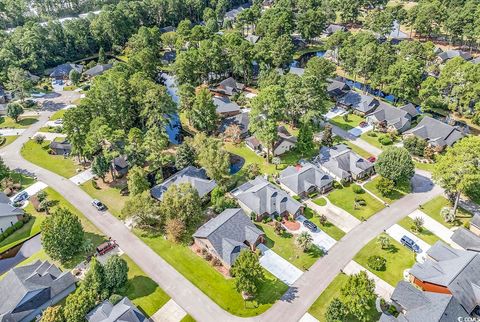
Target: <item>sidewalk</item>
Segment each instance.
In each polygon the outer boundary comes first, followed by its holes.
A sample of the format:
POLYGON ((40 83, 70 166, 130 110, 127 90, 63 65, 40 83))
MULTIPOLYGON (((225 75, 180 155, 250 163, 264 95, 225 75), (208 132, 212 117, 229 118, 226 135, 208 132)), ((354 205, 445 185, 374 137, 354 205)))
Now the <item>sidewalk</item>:
POLYGON ((172 299, 171 299, 155 313, 151 316, 151 321, 156 322, 179 322, 188 314, 172 299))
POLYGON ((310 208, 317 212, 317 213, 324 214, 332 224, 336 226, 345 232, 349 233, 348 232, 361 223, 358 219, 342 209, 337 207, 330 202, 327 197, 325 198, 327 202, 326 206, 319 206, 310 200, 305 201, 305 204, 310 208))
POLYGON ((375 281, 375 292, 381 297, 387 300, 389 300, 395 288, 391 285, 386 282, 356 262, 352 260, 344 267, 343 272, 349 275, 357 274, 361 271, 365 271, 369 277, 375 281))

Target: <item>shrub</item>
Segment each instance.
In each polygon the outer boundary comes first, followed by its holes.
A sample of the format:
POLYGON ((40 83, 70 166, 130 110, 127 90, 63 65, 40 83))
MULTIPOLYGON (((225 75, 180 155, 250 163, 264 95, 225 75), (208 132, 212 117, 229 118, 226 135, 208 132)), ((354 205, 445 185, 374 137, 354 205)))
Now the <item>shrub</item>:
POLYGON ((393 140, 387 135, 383 135, 378 138, 379 143, 381 143, 383 145, 389 145, 393 144, 393 140))
POLYGON ((204 255, 205 260, 210 261, 211 260, 213 256, 209 253, 207 252, 208 253, 204 255))
POLYGON ((262 222, 265 223, 271 222, 272 220, 272 218, 267 216, 268 217, 263 218, 262 222))
POLYGON ((313 192, 308 195, 310 197, 308 198, 313 198, 317 196, 318 194, 318 192, 313 192))
POLYGON ((341 189, 343 188, 342 184, 336 181, 334 181, 333 186, 335 189, 341 189))
POLYGON ((6 142, 6 138, 2 136, 1 138, 0 136, 0 145, 2 145, 6 142))
POLYGON ((322 226, 324 226, 327 222, 328 220, 326 216, 322 214, 319 217, 319 221, 322 226))
POLYGON ((217 266, 222 266, 222 264, 220 260, 216 257, 213 257, 211 262, 213 266, 219 267, 217 266))
POLYGON ((382 176, 378 182, 377 181, 376 187, 378 190, 384 197, 390 195, 393 191, 395 187, 395 185, 394 181, 388 178, 383 177, 382 176))
POLYGON ((20 221, 16 222, 13 226, 13 227, 15 231, 23 227, 24 224, 23 221, 20 221))
POLYGON ((361 194, 365 193, 365 191, 361 186, 355 185, 354 185, 352 189, 355 194, 361 194))
POLYGON ((355 200, 355 201, 358 205, 363 206, 367 205, 366 204, 366 202, 364 198, 358 197, 356 195, 355 200))
POLYGON ((92 187, 97 190, 99 189, 98 185, 95 179, 94 179, 90 182, 92 183, 92 187))
POLYGON ((109 297, 109 301, 114 305, 121 301, 123 298, 124 297, 118 294, 113 294, 109 297))
POLYGON ((39 134, 34 137, 34 138, 36 142, 36 143, 41 144, 44 142, 45 138, 45 136, 41 134, 39 134))
POLYGON ((377 137, 378 136, 376 132, 372 131, 368 131, 370 132, 367 132, 367 136, 373 137, 377 137))
POLYGON ((441 216, 444 218, 445 222, 449 223, 450 222, 454 222, 456 218, 455 214, 452 208, 447 206, 448 207, 443 207, 440 212, 441 216))
POLYGON ((464 224, 464 226, 466 229, 470 229, 470 222, 468 221, 467 220, 464 224))
POLYGON ((13 227, 8 227, 4 232, 3 234, 5 238, 11 235, 15 230, 13 227))
POLYGON ((373 255, 369 257, 367 261, 367 266, 372 269, 378 271, 385 271, 386 267, 386 259, 380 256, 377 255, 373 255))
POLYGON ((6 237, 5 238, 3 234, 4 233, 0 234, 0 242, 2 242, 6 237))

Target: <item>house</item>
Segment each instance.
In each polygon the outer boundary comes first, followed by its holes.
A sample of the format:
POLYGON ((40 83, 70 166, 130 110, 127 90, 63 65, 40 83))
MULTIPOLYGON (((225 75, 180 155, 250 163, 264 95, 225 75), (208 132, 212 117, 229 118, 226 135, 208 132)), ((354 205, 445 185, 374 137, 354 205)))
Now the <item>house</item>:
POLYGON ((170 64, 174 62, 176 58, 176 51, 172 50, 170 51, 165 51, 162 56, 161 59, 161 63, 165 65, 166 65, 170 64))
POLYGON ((114 66, 111 64, 97 64, 97 65, 91 68, 84 72, 84 73, 88 78, 92 78, 99 75, 103 74, 106 71, 112 68, 114 66))
POLYGON ((291 66, 293 67, 290 67, 289 73, 294 74, 298 76, 303 76, 303 75, 305 71, 305 69, 303 68, 295 67, 291 66))
POLYGON ((313 161, 324 171, 339 181, 344 181, 348 182, 354 180, 362 180, 371 176, 374 172, 374 165, 370 162, 351 150, 346 144, 338 144, 332 147, 323 146, 320 150, 320 154, 313 161))
POLYGON ((409 103, 405 105, 400 107, 400 109, 406 111, 410 116, 412 120, 413 120, 419 116, 421 114, 414 104, 410 103, 409 103))
POLYGON ((240 112, 240 106, 235 102, 229 101, 231 100, 227 97, 223 97, 215 96, 213 98, 213 102, 216 107, 216 113, 223 117, 233 116, 239 114, 240 112))
POLYGON ((342 96, 351 89, 349 85, 348 85, 344 82, 340 80, 334 79, 329 79, 328 82, 329 82, 327 86, 327 94, 333 99, 337 99, 342 96))
POLYGON ((208 250, 212 255, 220 260, 226 268, 230 268, 234 263, 236 259, 242 250, 247 249, 255 250, 257 245, 264 242, 265 234, 255 226, 243 210, 239 208, 227 209, 220 214, 203 225, 193 234, 194 242, 199 248, 208 250))
POLYGON ((452 146, 456 142, 464 137, 464 134, 455 127, 445 123, 441 121, 428 116, 425 116, 419 123, 416 127, 404 132, 404 137, 412 136, 416 136, 423 139, 427 141, 430 146, 434 147, 437 151, 441 151, 447 146, 452 146))
POLYGON ((370 113, 377 108, 379 104, 378 100, 374 97, 369 95, 359 93, 355 91, 351 90, 344 95, 340 97, 337 101, 337 106, 341 107, 348 110, 352 110, 356 112, 361 115, 365 115, 370 113))
POLYGON ((53 306, 75 290, 76 286, 76 282, 75 278, 69 271, 63 272, 54 265, 46 261, 36 261, 35 263, 23 266, 19 266, 12 269, 6 274, 4 279, 0 281, 0 321, 17 322, 27 322, 35 320, 38 315, 49 306, 53 306))
POLYGON ((62 155, 67 156, 65 155, 70 155, 72 148, 71 144, 66 140, 65 140, 61 142, 51 141, 49 148, 50 147, 52 154, 57 155, 62 155))
POLYGON ((397 108, 386 103, 381 102, 375 111, 367 115, 366 114, 366 119, 369 124, 373 126, 375 130, 382 132, 395 132, 401 133, 405 131, 410 128, 411 124, 412 117, 405 109, 397 108))
POLYGON ((399 22, 395 20, 393 23, 392 29, 391 29, 390 33, 385 35, 386 38, 389 39, 395 44, 399 43, 399 42, 410 38, 407 34, 401 31, 399 22))
MULTIPOLYGON (((289 151, 295 147, 297 142, 297 138, 289 133, 287 129, 283 126, 279 126, 277 129, 277 139, 273 146, 273 148, 270 152, 275 156, 281 155, 289 151)), ((255 136, 251 136, 245 140, 245 145, 258 154, 268 153, 266 152, 268 151, 267 147, 262 144, 255 136)))
POLYGON ((170 185, 178 185, 184 183, 189 183, 192 187, 196 189, 200 197, 203 198, 209 194, 216 186, 216 181, 208 179, 205 169, 200 169, 192 166, 188 166, 174 174, 162 183, 155 186, 150 190, 152 196, 158 200, 162 200, 163 193, 167 190, 170 185))
POLYGON ((220 82, 219 84, 213 91, 218 93, 221 94, 229 96, 234 95, 234 94, 243 92, 245 85, 236 81, 233 77, 230 77, 220 82))
POLYGON ((112 166, 114 173, 116 177, 121 177, 125 176, 128 172, 129 166, 128 162, 127 157, 126 155, 120 155, 122 156, 115 157, 112 161, 112 166))
POLYGON ((104 301, 87 314, 86 321, 91 322, 145 322, 149 321, 141 311, 126 297, 124 298, 114 305, 108 300, 104 301))
POLYGON ((243 210, 248 214, 254 213, 256 215, 255 220, 259 221, 268 216, 279 216, 286 217, 290 215, 296 217, 303 213, 303 205, 294 199, 284 191, 279 188, 260 176, 259 176, 252 180, 247 182, 231 191, 232 196, 236 199, 243 210))
POLYGON ((321 193, 325 193, 333 188, 333 178, 318 167, 310 163, 293 166, 289 166, 280 173, 279 181, 281 187, 292 195, 297 195, 305 198, 309 194, 317 192, 321 193))
POLYGON ((347 28, 341 25, 335 24, 330 24, 323 32, 324 35, 329 36, 338 31, 342 32, 346 32, 347 30, 347 28))
POLYGON ((292 35, 292 42, 293 44, 295 49, 298 50, 305 49, 307 46, 307 42, 299 35, 292 35))
POLYGON ((452 241, 466 250, 480 252, 480 215, 476 214, 471 220, 469 229, 461 227, 456 229, 454 233, 451 237, 452 241))
POLYGON ((252 44, 253 44, 253 45, 257 43, 260 38, 261 37, 256 35, 250 34, 246 36, 245 39, 252 44))
POLYGON ((72 70, 76 70, 79 74, 81 74, 83 70, 83 66, 81 65, 73 64, 69 63, 65 63, 65 64, 58 65, 58 66, 54 68, 50 75, 50 77, 58 80, 64 80, 69 79, 69 75, 72 70))
POLYGON ((160 28, 160 33, 164 33, 177 31, 176 30, 176 28, 170 25, 162 28, 160 28))
POLYGON ((444 63, 449 60, 455 57, 460 57, 465 60, 467 61, 472 59, 472 55, 470 53, 458 50, 449 50, 441 52, 440 52, 437 56, 440 63, 444 63))
POLYGON ((23 219, 24 214, 24 210, 20 208, 15 207, 11 204, 11 200, 7 197, 5 193, 0 192, 0 233, 2 233, 8 228, 14 225, 18 221, 23 219))
POLYGON ((441 322, 460 321, 459 317, 469 317, 469 315, 452 294, 442 294, 422 291, 405 281, 400 281, 397 285, 391 297, 392 303, 400 313, 398 317, 383 313, 379 322, 396 322, 419 321, 430 321, 441 322))
POLYGON ((249 128, 249 113, 247 112, 243 112, 236 115, 229 117, 224 118, 221 122, 221 124, 219 128, 219 133, 224 133, 227 128, 232 125, 238 125, 240 129, 241 133, 241 138, 245 138, 248 134, 249 128))
POLYGON ((480 253, 471 251, 455 249, 442 242, 438 241, 426 252, 427 257, 424 263, 416 263, 411 269, 409 273, 411 282, 423 290, 429 292, 452 295, 469 315, 475 310, 479 310, 480 300, 480 253))
POLYGON ((245 3, 245 4, 230 10, 225 13, 224 18, 225 21, 236 21, 236 19, 239 13, 246 9, 250 7, 252 5, 249 3, 245 3))

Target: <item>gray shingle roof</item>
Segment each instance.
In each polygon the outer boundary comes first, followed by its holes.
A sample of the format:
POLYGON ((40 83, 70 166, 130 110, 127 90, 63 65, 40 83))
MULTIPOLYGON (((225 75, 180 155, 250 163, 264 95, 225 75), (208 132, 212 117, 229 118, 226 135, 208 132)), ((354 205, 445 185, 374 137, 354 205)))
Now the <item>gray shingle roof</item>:
POLYGON ((113 67, 113 65, 111 64, 99 64, 85 71, 85 74, 91 77, 92 77, 103 74, 105 71, 113 67))
POLYGON ((359 93, 355 91, 348 91, 345 95, 338 99, 338 103, 349 107, 364 113, 367 113, 371 111, 378 105, 378 101, 372 96, 359 93))
POLYGON ((399 108, 405 111, 413 118, 419 115, 420 115, 420 113, 416 108, 414 104, 410 103, 409 103, 399 108))
POLYGON ((256 227, 242 209, 236 208, 234 209, 227 209, 220 214, 203 225, 193 235, 193 237, 200 238, 205 238, 209 240, 214 247, 215 251, 222 259, 225 262, 231 266, 242 249, 247 248, 245 241, 252 245, 258 240, 259 237, 265 234, 256 227))
POLYGON ((223 119, 221 124, 219 130, 222 133, 230 126, 235 124, 239 126, 242 135, 246 135, 248 133, 249 127, 249 113, 243 112, 245 113, 240 113, 234 116, 228 117, 223 119))
POLYGON ((258 215, 262 215, 266 213, 270 215, 278 215, 283 213, 286 211, 291 214, 295 214, 302 208, 302 204, 295 200, 284 191, 266 180, 260 176, 240 186, 231 192, 237 199, 258 215))
POLYGON ((72 148, 71 144, 67 141, 60 142, 52 141, 50 144, 50 148, 53 150, 62 150, 65 152, 70 153, 72 149, 72 148))
POLYGON ((24 213, 23 209, 12 206, 11 203, 10 199, 2 192, 0 192, 0 217, 7 217, 23 215, 24 213))
POLYGON ((89 322, 143 322, 148 320, 126 296, 121 301, 114 305, 109 301, 105 301, 100 304, 90 312, 89 312, 85 319, 89 322))
POLYGON ((250 42, 250 43, 255 44, 257 43, 260 37, 256 35, 250 34, 246 36, 245 39, 250 42))
POLYGON ((30 265, 15 267, 7 273, 4 279, 0 281, 0 321, 11 322, 20 321, 49 301, 75 284, 75 277, 69 272, 62 272, 54 265, 47 262, 38 261, 30 265))
POLYGON ((455 57, 460 57, 464 59, 465 60, 470 60, 472 59, 472 55, 470 53, 458 50, 448 50, 438 54, 438 57, 442 60, 440 61, 444 62, 455 57))
POLYGON ((405 312, 404 314, 400 314, 397 319, 385 319, 380 321, 394 321, 417 322, 434 321, 443 322, 456 321, 459 316, 465 317, 469 315, 451 294, 444 294, 422 291, 416 288, 408 282, 402 281, 397 284, 397 285, 391 297, 394 302, 400 305, 405 312))
POLYGON ((320 150, 320 154, 315 158, 314 162, 329 173, 340 179, 347 179, 351 177, 351 173, 357 175, 374 167, 374 165, 370 162, 351 150, 349 147, 344 144, 339 144, 332 147, 323 146, 320 150))
POLYGON ((327 90, 328 94, 337 97, 342 95, 346 93, 344 92, 350 90, 350 88, 345 82, 338 80, 334 79, 330 79, 332 80, 329 80, 329 84, 327 86, 327 90))
POLYGON ((50 75, 50 77, 55 77, 53 78, 62 77, 68 77, 71 70, 75 69, 77 72, 81 73, 83 69, 83 66, 74 64, 67 63, 58 66, 54 68, 54 69, 50 75))
POLYGON ((325 29, 324 33, 328 35, 332 34, 338 31, 344 31, 348 30, 344 26, 335 24, 331 24, 325 29))
POLYGON ((480 302, 480 254, 475 252, 454 249, 442 242, 437 242, 427 251, 428 259, 423 263, 416 263, 410 271, 410 274, 422 281, 437 284, 448 288, 457 301, 460 303, 467 312, 471 313, 480 302))
POLYGON ((182 183, 189 183, 197 190, 200 197, 204 196, 211 192, 216 186, 216 182, 213 180, 209 180, 204 169, 199 169, 192 166, 189 166, 179 171, 173 175, 162 183, 153 187, 150 191, 152 196, 157 199, 161 200, 164 192, 167 190, 169 186, 173 184, 178 185, 182 183))
POLYGON ((289 73, 291 73, 299 76, 303 76, 303 75, 305 71, 305 69, 303 68, 294 67, 290 67, 289 73))
POLYGON ((463 248, 467 250, 476 251, 476 252, 480 252, 480 237, 475 234, 469 230, 462 227, 458 228, 458 230, 457 228, 451 238, 453 242, 454 242, 463 248))
POLYGON ((371 117, 377 122, 386 122, 387 126, 391 126, 397 130, 401 130, 409 121, 410 123, 411 118, 408 112, 402 109, 394 107, 387 103, 381 102, 375 111, 367 115, 367 117, 371 117))
POLYGON ((300 194, 308 191, 311 187, 315 187, 319 189, 328 186, 333 182, 333 178, 312 164, 306 163, 307 164, 296 166, 290 166, 281 172, 280 175, 279 181, 291 190, 297 194, 300 194))
POLYGON ((240 110, 240 106, 236 103, 225 97, 219 97, 215 96, 214 98, 213 96, 213 102, 216 107, 216 112, 219 114, 228 113, 239 112, 240 110))
POLYGON ((464 137, 464 134, 457 129, 457 128, 430 117, 425 116, 416 127, 405 132, 405 134, 412 134, 428 141, 430 144, 442 147, 447 146, 445 145, 451 146, 457 141, 464 137))
POLYGON ((470 225, 472 225, 480 229, 480 215, 476 214, 475 214, 470 221, 470 225))

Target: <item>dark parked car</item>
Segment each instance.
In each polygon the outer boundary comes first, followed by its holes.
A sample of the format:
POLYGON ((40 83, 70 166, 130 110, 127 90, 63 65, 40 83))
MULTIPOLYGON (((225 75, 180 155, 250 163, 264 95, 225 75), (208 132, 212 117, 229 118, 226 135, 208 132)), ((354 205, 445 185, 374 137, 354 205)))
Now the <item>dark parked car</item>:
POLYGON ((401 243, 405 246, 409 248, 416 253, 419 253, 421 250, 419 246, 410 238, 406 236, 403 236, 401 239, 401 243))
POLYGON ((95 198, 92 202, 92 204, 97 210, 102 211, 106 210, 106 206, 103 203, 96 199, 95 198))
POLYGON ((315 224, 308 220, 304 220, 303 223, 303 225, 311 231, 314 232, 317 230, 317 226, 315 224))

